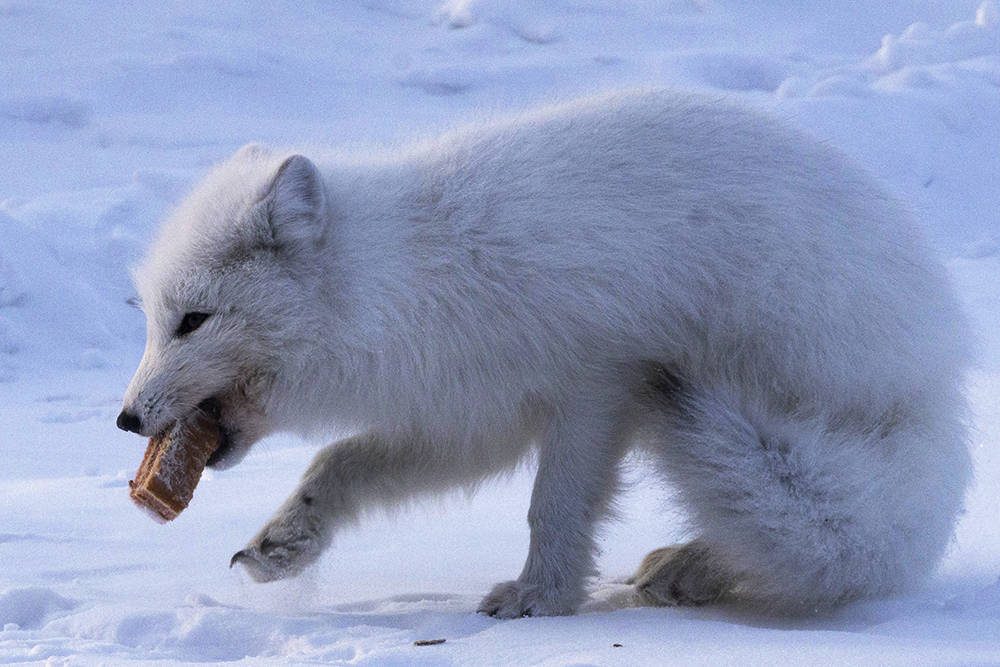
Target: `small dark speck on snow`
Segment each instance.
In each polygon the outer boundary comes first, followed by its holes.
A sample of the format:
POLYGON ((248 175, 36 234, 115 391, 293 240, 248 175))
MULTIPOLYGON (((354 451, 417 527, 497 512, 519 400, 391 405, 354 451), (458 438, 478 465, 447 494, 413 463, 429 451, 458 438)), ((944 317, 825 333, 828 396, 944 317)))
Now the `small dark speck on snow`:
POLYGON ((442 639, 417 640, 413 642, 415 646, 425 646, 436 645, 445 643, 446 639, 440 638, 442 639))

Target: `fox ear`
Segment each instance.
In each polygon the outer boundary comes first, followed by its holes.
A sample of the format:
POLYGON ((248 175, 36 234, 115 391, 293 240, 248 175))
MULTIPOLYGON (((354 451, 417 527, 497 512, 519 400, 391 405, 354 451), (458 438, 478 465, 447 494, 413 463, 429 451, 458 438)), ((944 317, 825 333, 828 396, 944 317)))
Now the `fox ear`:
POLYGON ((239 161, 259 160, 270 157, 271 153, 268 148, 258 143, 249 143, 238 149, 232 160, 239 161))
POLYGON ((310 160, 300 155, 293 155, 285 160, 276 172, 264 200, 266 204, 271 233, 276 244, 282 246, 314 245, 322 241, 327 225, 327 200, 326 187, 321 174, 310 160))

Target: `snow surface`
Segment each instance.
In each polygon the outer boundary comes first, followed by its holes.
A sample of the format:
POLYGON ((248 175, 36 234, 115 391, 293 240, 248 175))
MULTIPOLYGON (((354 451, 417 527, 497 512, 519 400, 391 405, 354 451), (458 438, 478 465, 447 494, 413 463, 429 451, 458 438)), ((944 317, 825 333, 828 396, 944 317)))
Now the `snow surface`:
POLYGON ((0 4, 0 419, 0 662, 96 663, 233 661, 374 664, 984 664, 1000 662, 1000 166, 1000 12, 994 0, 884 0, 869 3, 712 0, 544 0, 352 1, 151 3, 2 0, 0 4), (471 500, 458 493, 347 529, 319 565, 294 581, 257 585, 226 564, 293 488, 318 444, 278 437, 267 440, 238 468, 204 477, 188 510, 170 525, 156 525, 128 501, 128 484, 146 443, 113 427, 122 393, 142 352, 144 321, 133 307, 128 273, 161 217, 207 167, 250 140, 274 144, 386 145, 487 113, 638 83, 705 90, 771 110, 837 146, 880 177, 917 212, 952 273, 980 337, 981 364, 970 376, 977 478, 953 547, 937 575, 923 590, 897 599, 859 603, 829 615, 789 621, 734 608, 640 609, 620 581, 653 548, 684 538, 669 497, 636 465, 619 521, 607 527, 595 595, 579 616, 500 621, 475 615, 476 602, 495 582, 516 576, 526 552, 530 468, 489 484, 471 500), (446 643, 415 647, 414 640, 439 638, 446 643))

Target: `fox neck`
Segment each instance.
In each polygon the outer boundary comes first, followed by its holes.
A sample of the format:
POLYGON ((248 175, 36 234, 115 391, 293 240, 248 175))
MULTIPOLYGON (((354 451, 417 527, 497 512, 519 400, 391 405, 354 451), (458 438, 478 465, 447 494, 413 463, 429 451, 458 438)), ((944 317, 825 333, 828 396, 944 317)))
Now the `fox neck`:
POLYGON ((332 239, 321 262, 335 269, 325 273, 320 292, 324 302, 316 305, 333 316, 327 324, 320 358, 328 359, 328 364, 309 363, 312 382, 327 390, 310 393, 327 404, 321 414, 333 415, 346 426, 365 428, 376 424, 391 428, 402 424, 400 415, 417 409, 406 405, 423 387, 414 390, 413 358, 434 354, 430 349, 415 351, 414 346, 432 346, 418 330, 433 299, 432 288, 421 276, 421 264, 435 259, 424 254, 447 255, 447 247, 415 249, 415 241, 432 221, 418 219, 413 204, 419 191, 416 170, 400 166, 364 172, 331 171, 328 181, 333 205, 331 215, 332 239))

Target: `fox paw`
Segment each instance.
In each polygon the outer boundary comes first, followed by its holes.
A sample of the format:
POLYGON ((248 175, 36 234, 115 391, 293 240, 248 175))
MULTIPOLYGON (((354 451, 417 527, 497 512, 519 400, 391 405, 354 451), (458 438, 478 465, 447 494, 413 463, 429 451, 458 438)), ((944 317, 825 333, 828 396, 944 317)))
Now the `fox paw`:
POLYGON ((709 550, 700 541, 696 540, 685 545, 658 549, 647 555, 635 576, 628 582, 634 584, 637 590, 646 601, 657 606, 696 606, 715 602, 725 595, 732 585, 729 575, 716 564, 709 550))
POLYGON ((518 581, 508 581, 496 585, 480 604, 476 612, 505 619, 535 616, 565 615, 573 613, 575 605, 559 601, 554 595, 546 595, 542 587, 518 581))
POLYGON ((256 582, 268 582, 297 575, 320 556, 327 544, 322 528, 322 522, 306 508, 293 508, 289 510, 282 510, 264 526, 255 538, 243 549, 233 555, 230 562, 230 569, 239 562, 256 582))

